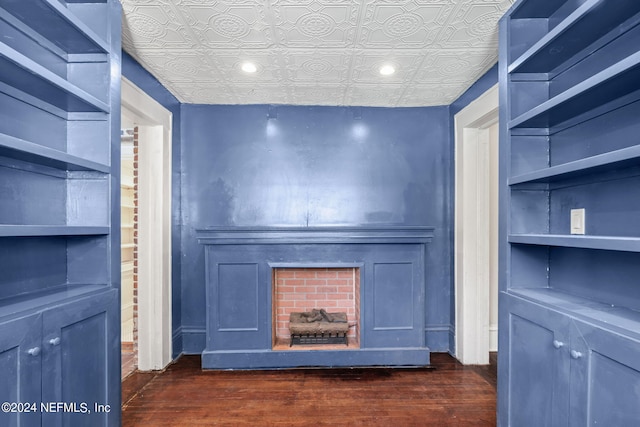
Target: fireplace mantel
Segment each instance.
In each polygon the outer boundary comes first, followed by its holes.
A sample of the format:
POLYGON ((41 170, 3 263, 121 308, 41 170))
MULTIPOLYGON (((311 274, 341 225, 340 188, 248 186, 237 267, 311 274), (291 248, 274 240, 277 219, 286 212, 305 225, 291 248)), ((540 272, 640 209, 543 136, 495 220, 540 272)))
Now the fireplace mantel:
POLYGON ((353 226, 324 226, 322 227, 211 227, 196 230, 198 243, 208 245, 241 245, 264 244, 350 244, 354 243, 389 244, 405 244, 426 243, 430 242, 434 234, 434 227, 422 226, 365 226, 361 227, 353 226))
POLYGON ((429 364, 429 350, 426 345, 425 331, 426 307, 426 253, 428 244, 434 236, 434 228, 425 226, 328 226, 322 227, 211 227, 197 230, 197 239, 205 248, 205 278, 207 312, 206 347, 202 354, 202 367, 206 369, 253 369, 310 366, 412 366, 429 364), (341 350, 302 350, 294 351, 276 350, 272 347, 274 334, 272 311, 273 270, 282 267, 357 267, 360 272, 360 347, 341 350))

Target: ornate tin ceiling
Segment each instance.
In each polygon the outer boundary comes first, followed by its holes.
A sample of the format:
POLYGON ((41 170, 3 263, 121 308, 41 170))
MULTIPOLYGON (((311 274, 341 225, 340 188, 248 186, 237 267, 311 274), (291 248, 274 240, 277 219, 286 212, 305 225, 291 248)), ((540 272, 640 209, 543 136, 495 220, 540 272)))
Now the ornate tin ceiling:
POLYGON ((137 60, 182 102, 205 104, 266 104, 383 106, 387 107, 449 105, 497 61, 497 22, 514 0, 152 0, 122 0, 124 10, 123 48, 137 60), (254 63, 258 71, 248 74, 240 68, 247 61, 254 63), (391 75, 380 75, 382 65, 392 65, 396 71, 391 75))

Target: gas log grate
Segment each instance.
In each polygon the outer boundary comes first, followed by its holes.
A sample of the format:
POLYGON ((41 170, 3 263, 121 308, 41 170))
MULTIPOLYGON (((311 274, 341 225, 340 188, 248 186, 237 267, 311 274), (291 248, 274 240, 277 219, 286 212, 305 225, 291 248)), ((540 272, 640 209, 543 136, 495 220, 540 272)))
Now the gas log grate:
POLYGON ((291 312, 289 322, 289 329, 291 337, 290 346, 297 345, 320 344, 344 344, 348 345, 348 335, 349 325, 347 319, 347 314, 343 312, 333 313, 329 313, 322 309, 314 309, 309 312, 291 312))

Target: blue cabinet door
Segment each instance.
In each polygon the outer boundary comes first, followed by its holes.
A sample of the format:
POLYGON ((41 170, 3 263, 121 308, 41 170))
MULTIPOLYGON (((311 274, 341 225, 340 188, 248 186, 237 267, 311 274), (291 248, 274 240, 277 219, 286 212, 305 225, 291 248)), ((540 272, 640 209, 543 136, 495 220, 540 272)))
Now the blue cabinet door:
POLYGON ((627 336, 579 321, 574 321, 571 330, 571 393, 570 426, 633 426, 640 425, 640 339, 627 336))
POLYGON ((570 359, 568 355, 570 340, 569 327, 570 321, 568 317, 533 303, 510 296, 502 300, 508 303, 508 354, 509 374, 507 382, 508 410, 508 420, 501 420, 501 425, 524 427, 566 426, 568 422, 569 380, 570 359))
POLYGON ((66 407, 55 407, 49 412, 43 414, 43 425, 52 426, 114 426, 119 424, 119 388, 112 385, 118 384, 120 376, 119 367, 120 346, 116 319, 118 311, 118 294, 116 289, 83 299, 43 312, 43 359, 42 392, 44 402, 62 402, 66 407))
POLYGON ((0 323, 0 401, 10 403, 9 411, 5 412, 5 406, 0 413, 0 426, 40 426, 41 374, 41 318, 38 314, 0 323))

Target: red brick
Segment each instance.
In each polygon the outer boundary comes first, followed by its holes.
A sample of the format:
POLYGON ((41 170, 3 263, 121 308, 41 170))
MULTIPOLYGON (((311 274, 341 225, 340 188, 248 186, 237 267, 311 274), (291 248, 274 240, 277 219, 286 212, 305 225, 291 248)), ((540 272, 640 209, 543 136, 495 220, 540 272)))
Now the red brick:
POLYGON ((301 294, 311 293, 315 293, 317 290, 316 286, 298 286, 295 288, 295 292, 301 294))
POLYGON ((327 284, 326 280, 318 279, 306 279, 305 284, 307 286, 322 286, 327 284))
POLYGON ((336 308, 337 306, 337 301, 324 300, 326 301, 319 302, 317 303, 322 305, 322 308, 336 308))
POLYGON ((290 286, 300 286, 305 285, 305 281, 300 279, 285 279, 284 282, 285 285, 290 286))
POLYGON ((276 272, 276 277, 279 279, 294 278, 295 276, 295 271, 294 271, 290 269, 277 269, 276 272))
POLYGON ((316 277, 316 272, 312 270, 295 270, 295 276, 296 278, 307 279, 312 279, 316 277))
POLYGON ((293 305, 297 308, 319 308, 316 301, 295 301, 293 305))
POLYGON ((338 273, 334 271, 320 271, 316 272, 316 277, 320 279, 334 279, 338 277, 338 273))

